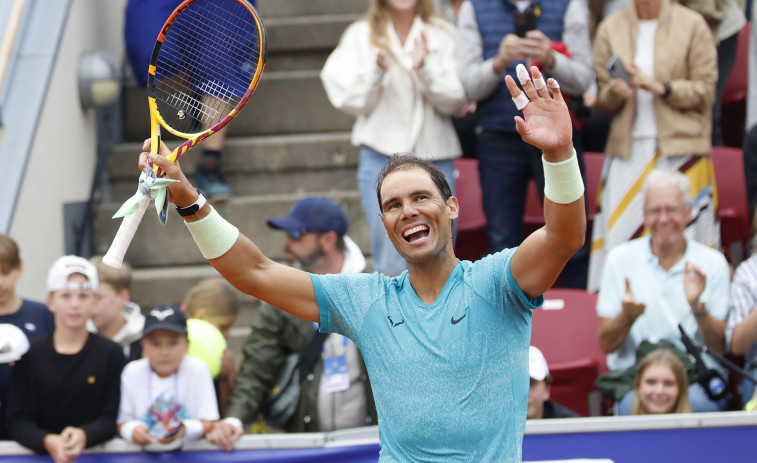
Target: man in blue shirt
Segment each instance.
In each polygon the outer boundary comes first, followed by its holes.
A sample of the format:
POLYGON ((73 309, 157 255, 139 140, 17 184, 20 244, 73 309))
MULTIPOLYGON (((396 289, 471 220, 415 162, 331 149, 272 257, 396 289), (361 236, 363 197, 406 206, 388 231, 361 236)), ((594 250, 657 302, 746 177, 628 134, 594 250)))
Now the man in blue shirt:
MULTIPOLYGON (((537 67, 531 67, 531 75, 522 65, 518 73, 524 92, 509 75, 506 83, 524 117, 515 116, 517 128, 524 140, 543 150, 545 173, 545 226, 526 238, 518 248, 505 250, 473 263, 455 258, 452 239, 452 223, 458 216, 458 205, 442 173, 431 164, 408 154, 393 156, 378 177, 377 195, 387 235, 407 263, 407 270, 396 278, 380 274, 328 275, 309 274, 267 259, 255 245, 224 219, 193 189, 178 166, 166 161, 167 147, 161 146, 161 155, 149 155, 172 179, 171 196, 205 258, 237 288, 299 317, 321 323, 321 331, 342 333, 356 342, 363 355, 374 390, 381 443, 380 461, 520 461, 529 386, 528 355, 531 327, 531 310, 538 306, 572 254, 583 245, 586 222, 581 178, 572 144, 570 117, 556 81, 545 82, 537 67)), ((146 166, 148 152, 140 155, 140 166, 146 166)))

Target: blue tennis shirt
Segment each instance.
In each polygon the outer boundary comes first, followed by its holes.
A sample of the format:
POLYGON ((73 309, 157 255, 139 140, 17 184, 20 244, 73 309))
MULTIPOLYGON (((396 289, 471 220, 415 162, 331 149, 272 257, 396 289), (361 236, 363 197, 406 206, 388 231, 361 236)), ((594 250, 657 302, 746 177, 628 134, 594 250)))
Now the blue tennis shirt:
POLYGON ((311 275, 320 310, 321 331, 341 333, 356 342, 366 363, 377 407, 381 445, 380 461, 384 463, 398 461, 520 462, 529 388, 528 355, 531 333, 532 310, 542 304, 543 295, 530 300, 513 280, 509 265, 515 249, 508 249, 474 262, 462 261, 454 269, 434 304, 423 304, 412 288, 406 271, 397 277, 388 277, 379 273, 352 275, 339 274, 311 275))

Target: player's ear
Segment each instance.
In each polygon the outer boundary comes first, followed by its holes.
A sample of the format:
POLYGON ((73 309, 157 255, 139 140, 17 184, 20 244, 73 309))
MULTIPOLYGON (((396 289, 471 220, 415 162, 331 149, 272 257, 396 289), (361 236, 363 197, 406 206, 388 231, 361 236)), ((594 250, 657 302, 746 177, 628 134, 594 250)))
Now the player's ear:
POLYGON ((447 206, 449 210, 449 219, 454 220, 458 218, 459 214, 459 204, 457 199, 455 196, 451 196, 451 197, 447 199, 447 206))

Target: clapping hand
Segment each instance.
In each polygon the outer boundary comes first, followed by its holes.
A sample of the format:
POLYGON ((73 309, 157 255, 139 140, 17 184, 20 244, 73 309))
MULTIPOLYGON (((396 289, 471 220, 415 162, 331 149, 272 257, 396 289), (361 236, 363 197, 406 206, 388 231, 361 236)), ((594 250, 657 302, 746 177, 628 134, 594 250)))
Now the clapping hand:
POLYGON ((629 278, 626 275, 625 280, 626 289, 622 301, 622 312, 633 320, 641 316, 645 311, 646 304, 637 300, 632 292, 629 278))
POLYGON ((685 264, 683 279, 684 290, 686 295, 687 301, 691 307, 693 306, 698 302, 706 284, 706 276, 699 267, 688 261, 685 264))

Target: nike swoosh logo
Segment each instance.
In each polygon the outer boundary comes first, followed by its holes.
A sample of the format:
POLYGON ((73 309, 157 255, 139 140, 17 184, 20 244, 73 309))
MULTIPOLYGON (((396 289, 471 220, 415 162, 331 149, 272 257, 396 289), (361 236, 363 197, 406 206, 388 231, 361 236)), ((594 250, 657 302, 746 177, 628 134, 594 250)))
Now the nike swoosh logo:
POLYGON ((456 319, 455 319, 453 315, 451 318, 451 324, 456 325, 454 324, 458 324, 461 320, 463 320, 467 314, 468 307, 466 307, 465 312, 460 318, 456 319))

